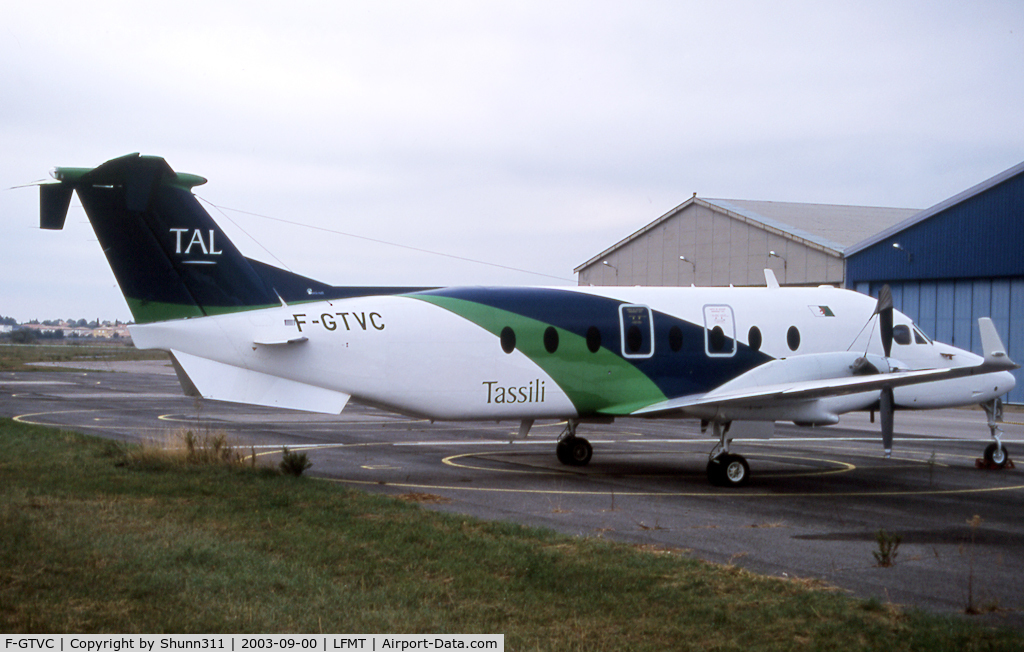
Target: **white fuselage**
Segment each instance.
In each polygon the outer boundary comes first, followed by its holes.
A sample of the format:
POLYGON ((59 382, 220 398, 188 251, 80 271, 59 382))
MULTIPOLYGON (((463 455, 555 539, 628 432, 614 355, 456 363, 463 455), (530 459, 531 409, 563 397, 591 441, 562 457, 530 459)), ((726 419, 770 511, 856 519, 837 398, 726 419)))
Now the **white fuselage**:
MULTIPOLYGON (((369 296, 133 326, 132 335, 137 347, 163 349, 239 370, 234 384, 246 384, 246 373, 272 376, 403 413, 443 420, 561 419, 627 415, 634 406, 671 396, 665 388, 690 387, 707 392, 764 361, 845 351, 883 355, 872 316, 876 300, 854 292, 831 288, 577 288, 535 289, 565 297, 565 312, 556 326, 515 312, 513 298, 505 306, 479 305, 443 294, 435 301, 408 295, 369 296), (511 325, 517 344, 507 353, 498 334, 505 319, 511 325), (593 353, 580 333, 598 331, 603 350, 593 353), (646 341, 633 349, 629 320, 634 319, 646 341), (610 300, 607 310, 587 312, 588 298, 610 300), (670 321, 683 325, 678 336, 660 331, 670 321), (547 337, 553 329, 558 337, 554 352, 547 337), (716 339, 715 327, 726 339, 716 339)), ((1008 371, 896 388, 895 397, 898 408, 929 408, 982 403, 1014 387, 1008 371)), ((979 364, 978 355, 926 339, 904 314, 894 313, 897 335, 891 356, 893 366, 914 370, 979 364)), ((835 414, 868 408, 879 400, 876 391, 821 399, 809 409, 835 414)), ((203 396, 233 400, 247 396, 245 387, 221 388, 198 387, 203 396)), ((763 420, 801 420, 789 407, 762 413, 763 420)), ((314 402, 261 400, 253 402, 316 410, 314 402)), ((511 291, 497 288, 472 290, 481 296, 511 291)))

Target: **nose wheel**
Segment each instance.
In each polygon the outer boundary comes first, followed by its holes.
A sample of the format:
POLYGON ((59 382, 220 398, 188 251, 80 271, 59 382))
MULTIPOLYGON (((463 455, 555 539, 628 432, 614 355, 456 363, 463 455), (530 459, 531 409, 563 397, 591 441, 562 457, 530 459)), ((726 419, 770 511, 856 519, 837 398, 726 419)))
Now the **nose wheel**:
POLYGON ((1007 466, 1009 459, 1007 448, 1000 443, 992 443, 987 446, 984 452, 984 460, 990 468, 994 468, 1001 469, 1007 466))
POLYGON ((1010 460, 1008 451, 1001 441, 1002 429, 998 426, 1003 420, 1003 412, 1001 399, 997 398, 989 402, 981 404, 987 415, 988 426, 994 441, 987 446, 984 452, 984 468, 995 469, 1002 469, 1008 466, 1013 469, 1013 464, 1010 460))

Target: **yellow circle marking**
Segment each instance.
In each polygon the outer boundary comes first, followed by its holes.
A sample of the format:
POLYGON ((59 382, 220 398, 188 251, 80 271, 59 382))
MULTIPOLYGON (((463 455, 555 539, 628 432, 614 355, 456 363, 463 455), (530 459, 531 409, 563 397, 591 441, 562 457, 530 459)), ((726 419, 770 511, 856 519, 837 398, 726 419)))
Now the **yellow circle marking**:
MULTIPOLYGON (((471 470, 534 475, 561 475, 565 472, 560 469, 527 470, 492 468, 461 463, 454 461, 469 457, 487 457, 504 453, 464 453, 446 457, 441 460, 445 464, 457 468, 471 470)), ((777 478, 801 477, 827 475, 849 472, 855 470, 856 466, 852 464, 835 460, 782 455, 761 455, 757 457, 768 458, 777 458, 828 463, 838 465, 838 469, 771 475, 777 478)), ((618 477, 646 477, 650 474, 626 474, 614 473, 618 477)), ((606 474, 598 473, 588 473, 587 476, 600 476, 606 474)))

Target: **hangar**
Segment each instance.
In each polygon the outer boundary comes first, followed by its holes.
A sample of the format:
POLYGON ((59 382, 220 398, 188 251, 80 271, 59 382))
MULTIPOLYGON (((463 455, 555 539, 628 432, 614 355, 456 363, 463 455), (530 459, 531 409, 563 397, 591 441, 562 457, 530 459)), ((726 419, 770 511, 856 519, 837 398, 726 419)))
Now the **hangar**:
MULTIPOLYGON (((839 285, 875 296, 882 285, 891 285, 895 307, 915 320, 929 336, 958 347, 981 353, 977 317, 991 316, 1013 360, 1024 361, 1024 162, 926 210, 700 198, 696 195, 576 268, 579 285, 722 286, 763 286, 765 268, 772 269, 781 285, 839 285)), ((1017 386, 1005 399, 1010 403, 1024 404, 1024 371, 1016 370, 1017 386)))
MULTIPOLYGON (((981 353, 977 317, 991 316, 1007 347, 1009 356, 1018 362, 1024 361, 1024 162, 955 196, 892 226, 846 249, 846 287, 874 296, 882 285, 888 283, 892 289, 895 307, 915 320, 925 332, 938 340, 981 353)), ((1006 399, 1012 403, 1024 403, 1024 373, 1019 369, 1014 372, 1018 384, 1006 399)))
POLYGON ((696 192, 690 199, 576 268, 579 285, 718 286, 755 286, 765 284, 763 269, 772 268, 781 285, 845 284, 843 253, 844 249, 915 215, 918 209, 908 209, 698 198, 696 192))

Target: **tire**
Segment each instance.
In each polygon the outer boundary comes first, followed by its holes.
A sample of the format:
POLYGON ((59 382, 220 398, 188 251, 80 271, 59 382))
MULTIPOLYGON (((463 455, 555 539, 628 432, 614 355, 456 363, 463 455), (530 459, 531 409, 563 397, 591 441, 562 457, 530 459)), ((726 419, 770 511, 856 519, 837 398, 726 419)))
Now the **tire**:
POLYGON ((723 454, 709 461, 707 468, 708 481, 714 486, 739 487, 746 485, 749 481, 750 476, 749 465, 741 455, 723 454))
POLYGON ((722 486, 725 484, 724 475, 724 470, 725 466, 722 462, 722 456, 710 459, 707 465, 706 470, 709 483, 715 486, 722 486))
POLYGON ((1008 451, 1005 446, 1001 446, 995 443, 990 443, 984 453, 984 458, 987 463, 998 468, 1004 468, 1009 459, 1008 451))
POLYGON ((577 437, 569 440, 569 449, 570 464, 574 466, 584 466, 588 464, 592 458, 593 450, 589 442, 585 438, 577 437))
POLYGON ((745 458, 739 455, 729 455, 727 459, 723 461, 723 478, 725 486, 736 487, 740 487, 745 485, 749 482, 750 474, 749 466, 745 458))
POLYGON ((566 465, 573 466, 584 466, 588 464, 592 457, 593 451, 592 447, 586 439, 578 437, 573 437, 558 442, 556 449, 556 455, 560 462, 566 465))
POLYGON ((558 460, 565 465, 571 465, 571 458, 568 445, 567 440, 562 440, 557 443, 556 448, 556 455, 558 460))

